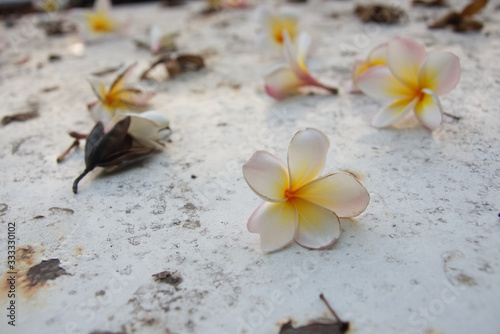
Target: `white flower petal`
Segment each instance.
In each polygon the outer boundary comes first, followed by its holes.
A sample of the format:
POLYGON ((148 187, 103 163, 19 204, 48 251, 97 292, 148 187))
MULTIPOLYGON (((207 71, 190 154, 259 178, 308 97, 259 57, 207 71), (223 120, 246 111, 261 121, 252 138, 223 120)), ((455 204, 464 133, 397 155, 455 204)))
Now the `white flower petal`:
POLYGON ((265 76, 265 89, 267 94, 272 97, 279 100, 283 99, 287 97, 298 93, 298 89, 303 83, 289 67, 281 66, 276 68, 271 72, 265 76))
POLYGON ((360 90, 367 95, 377 98, 386 99, 400 99, 415 95, 413 91, 393 76, 390 70, 387 66, 378 65, 367 69, 359 75, 357 83, 360 90))
POLYGON ((339 173, 331 174, 325 177, 313 181, 294 193, 295 196, 323 207, 335 212, 339 217, 346 218, 351 218, 359 215, 365 210, 368 205, 370 200, 370 196, 366 189, 358 180, 348 173, 341 172, 339 173))
POLYGON ((96 101, 98 102, 92 104, 91 108, 89 110, 90 113, 92 118, 97 122, 101 122, 105 125, 109 123, 112 119, 115 113, 115 111, 108 108, 100 101, 96 101))
POLYGON ((275 202, 281 202, 286 200, 285 192, 289 186, 289 178, 287 168, 276 156, 264 151, 257 151, 252 156, 243 166, 243 174, 247 183, 255 193, 266 201, 275 202))
POLYGON ((460 62, 457 56, 449 52, 435 52, 429 54, 428 58, 426 59, 421 68, 419 74, 419 83, 421 87, 431 89, 436 95, 440 96, 445 94, 452 90, 459 82, 461 69, 460 68, 460 62))
POLYGON ((272 252, 284 247, 292 241, 293 241, 297 226, 297 212, 294 204, 290 201, 280 203, 272 203, 264 202, 256 209, 249 219, 247 226, 250 232, 260 234, 261 240, 261 249, 266 252, 272 252))
POLYGON ((418 73, 421 66, 427 56, 425 49, 423 46, 415 41, 405 38, 397 37, 388 42, 387 51, 387 64, 394 76, 410 88, 415 89, 418 87, 418 73))
POLYGON ((160 128, 164 128, 169 126, 169 121, 164 115, 157 111, 151 110, 147 111, 140 114, 141 117, 148 119, 155 122, 160 128))
POLYGON ((386 65, 387 61, 387 43, 383 43, 375 47, 370 53, 368 57, 367 63, 371 66, 382 65, 386 65))
POLYGON ((307 129, 297 132, 292 139, 289 145, 288 152, 288 165, 290 177, 290 185, 293 191, 299 188, 303 185, 317 178, 321 173, 324 167, 326 161, 326 157, 330 144, 329 140, 325 134, 317 129, 307 128, 307 129))
POLYGON ((302 246, 311 249, 320 249, 329 247, 337 240, 340 234, 340 222, 336 214, 332 211, 306 201, 296 198, 293 201, 295 204, 298 215, 298 224, 296 233, 294 238, 297 243, 302 246))
POLYGON ((108 13, 111 11, 112 5, 110 0, 96 0, 93 7, 94 11, 100 11, 108 13))
POLYGON ((431 130, 437 129, 440 125, 442 121, 442 108, 439 99, 433 91, 428 89, 423 89, 422 92, 424 93, 422 97, 415 107, 415 114, 422 124, 431 130))
POLYGON ((394 123, 402 118, 412 110, 413 110, 418 101, 418 97, 413 99, 406 99, 398 100, 390 104, 378 113, 375 116, 372 120, 372 126, 380 128, 381 127, 386 127, 394 123))

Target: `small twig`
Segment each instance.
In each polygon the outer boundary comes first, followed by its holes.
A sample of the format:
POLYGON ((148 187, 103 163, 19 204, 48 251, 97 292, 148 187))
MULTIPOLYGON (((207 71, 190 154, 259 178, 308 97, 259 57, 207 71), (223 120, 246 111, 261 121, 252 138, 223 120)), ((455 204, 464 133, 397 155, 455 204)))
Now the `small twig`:
POLYGON ((452 114, 450 114, 446 112, 443 113, 443 114, 458 121, 462 119, 461 118, 460 116, 456 116, 452 114))
POLYGON ((79 139, 75 139, 75 141, 60 155, 56 158, 57 163, 61 163, 69 154, 72 149, 76 147, 79 147, 79 139))
POLYGON ((342 322, 336 313, 333 309, 329 304, 325 297, 324 296, 322 292, 319 297, 326 305, 330 312, 331 312, 338 322, 342 322))

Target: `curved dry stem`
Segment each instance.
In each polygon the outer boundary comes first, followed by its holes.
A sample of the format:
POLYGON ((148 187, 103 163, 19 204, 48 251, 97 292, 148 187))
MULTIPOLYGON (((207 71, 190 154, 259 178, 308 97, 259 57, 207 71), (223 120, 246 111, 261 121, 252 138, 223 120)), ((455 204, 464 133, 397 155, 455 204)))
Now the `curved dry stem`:
POLYGON ((88 169, 86 168, 75 180, 73 184, 73 185, 72 189, 74 194, 77 194, 78 188, 78 184, 84 176, 85 177, 93 168, 92 169, 88 169))

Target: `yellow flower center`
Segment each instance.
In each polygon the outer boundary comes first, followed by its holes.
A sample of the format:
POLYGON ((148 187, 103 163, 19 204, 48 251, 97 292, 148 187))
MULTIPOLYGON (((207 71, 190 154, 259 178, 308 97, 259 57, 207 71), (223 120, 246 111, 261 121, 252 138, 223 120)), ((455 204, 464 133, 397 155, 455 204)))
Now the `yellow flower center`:
POLYGON ((100 12, 93 14, 89 14, 87 18, 90 26, 90 29, 95 32, 107 33, 115 31, 114 30, 114 24, 113 20, 108 17, 106 13, 102 12, 100 12))
POLYGON ((292 197, 296 197, 295 196, 294 192, 288 189, 288 188, 284 191, 286 192, 284 193, 286 198, 289 199, 294 198, 292 197))

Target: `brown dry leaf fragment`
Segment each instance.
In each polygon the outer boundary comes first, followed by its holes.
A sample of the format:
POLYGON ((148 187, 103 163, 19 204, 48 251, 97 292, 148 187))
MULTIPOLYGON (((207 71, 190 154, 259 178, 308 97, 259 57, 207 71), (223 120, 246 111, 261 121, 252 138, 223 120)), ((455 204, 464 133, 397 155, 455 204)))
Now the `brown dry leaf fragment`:
POLYGON ((474 15, 478 13, 487 5, 488 1, 489 0, 476 0, 471 3, 465 7, 462 11, 461 16, 463 17, 470 16, 474 15))
POLYGON ((44 283, 48 280, 53 280, 63 275, 69 275, 63 268, 59 267, 60 263, 60 259, 51 259, 49 260, 44 260, 39 264, 32 267, 28 270, 27 277, 30 282, 30 286, 34 286, 40 283, 44 283))
POLYGON ((86 167, 82 174, 76 178, 73 184, 73 191, 76 195, 78 188, 78 183, 82 178, 96 167, 113 167, 118 165, 123 162, 136 159, 152 152, 153 149, 138 145, 134 145, 134 140, 127 132, 131 122, 130 115, 118 123, 108 132, 104 134, 104 125, 100 122, 97 123, 87 138, 85 149, 85 161, 86 167))
POLYGON ((427 7, 447 7, 448 5, 446 1, 444 0, 432 0, 428 1, 424 0, 413 0, 412 3, 412 5, 419 5, 427 7))
POLYGON ((204 61, 202 57, 198 55, 188 54, 183 54, 176 56, 170 55, 166 55, 161 57, 152 64, 149 68, 145 70, 141 76, 141 79, 150 79, 149 75, 158 65, 163 64, 169 77, 172 78, 184 72, 189 71, 196 71, 201 69, 205 67, 204 61))
POLYGON ((179 285, 183 280, 182 276, 176 271, 170 272, 172 271, 164 271, 159 273, 151 275, 156 282, 160 282, 169 284, 175 286, 179 285))
POLYGON ((357 5, 354 10, 354 13, 365 23, 369 22, 373 22, 389 24, 395 24, 399 22, 402 17, 406 15, 402 9, 396 7, 379 4, 375 4, 373 5, 357 5))
POLYGON ((343 334, 347 332, 349 328, 349 322, 341 321, 335 312, 326 300, 323 294, 320 294, 320 297, 326 305, 336 320, 325 319, 321 319, 314 321, 307 325, 302 327, 294 328, 291 321, 284 324, 281 328, 279 334, 343 334))
POLYGON ((35 118, 39 117, 39 113, 38 109, 39 107, 37 103, 32 103, 28 106, 31 110, 27 112, 20 113, 9 115, 3 117, 1 122, 4 126, 12 122, 22 122, 35 118))
POLYGON ((46 21, 40 22, 36 25, 40 28, 44 30, 47 36, 59 36, 75 32, 76 30, 76 25, 66 20, 60 19, 61 20, 46 21))
POLYGON ((123 68, 123 64, 118 64, 120 65, 110 67, 106 67, 91 73, 91 75, 96 76, 102 76, 113 73, 117 71, 122 68, 123 68))
POLYGON ((428 26, 430 29, 445 28, 450 27, 456 32, 479 31, 483 28, 483 23, 479 21, 473 19, 472 16, 476 14, 484 8, 487 4, 487 0, 476 0, 471 3, 464 8, 461 13, 453 11, 438 19, 435 22, 428 26))

